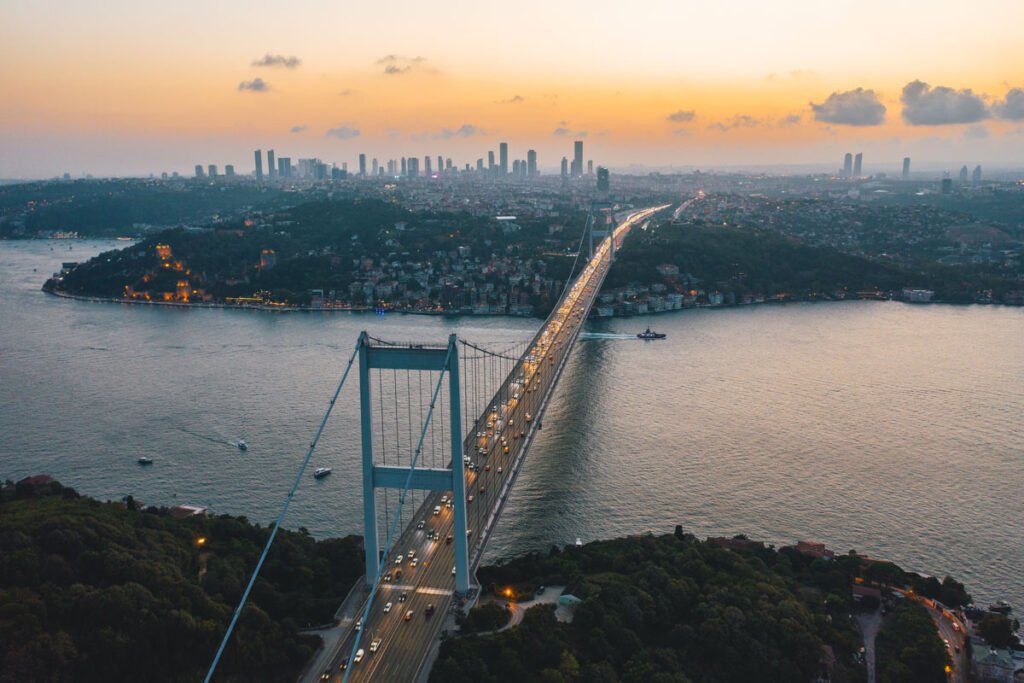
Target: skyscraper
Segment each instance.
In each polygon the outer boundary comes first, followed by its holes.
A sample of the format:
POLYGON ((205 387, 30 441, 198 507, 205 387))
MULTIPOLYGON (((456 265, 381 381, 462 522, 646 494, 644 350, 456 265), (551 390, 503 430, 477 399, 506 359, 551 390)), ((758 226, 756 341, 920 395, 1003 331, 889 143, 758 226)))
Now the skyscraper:
POLYGON ((487 167, 490 172, 494 173, 496 168, 495 163, 495 155, 493 150, 488 151, 488 167, 487 167))
POLYGON ((563 180, 567 178, 568 174, 568 161, 566 157, 563 157, 561 161, 561 176, 563 180))
MULTIPOLYGON (((444 174, 445 166, 443 156, 438 154, 437 159, 437 171, 439 176, 444 174)), ((448 165, 450 168, 450 163, 448 165)))
POLYGON ((527 154, 527 175, 532 178, 537 176, 537 154, 535 150, 529 150, 527 154))
POLYGON ((479 173, 484 171, 484 166, 483 159, 479 157, 476 163, 476 169, 479 173))
POLYGON ((903 160, 902 177, 905 181, 909 178, 910 170, 910 164, 911 160, 910 157, 905 157, 903 160))
POLYGON ((593 175, 594 171, 593 160, 588 160, 587 163, 587 175, 593 175))
POLYGON ((853 172, 853 176, 857 178, 861 177, 862 173, 862 167, 863 153, 857 153, 854 159, 853 172))
POLYGON ((982 173, 981 165, 977 165, 974 169, 972 173, 972 184, 979 185, 981 181, 982 173))
POLYGON ((262 154, 262 150, 258 149, 254 151, 255 165, 255 172, 257 181, 262 181, 263 177, 262 154))
POLYGON ((359 156, 359 177, 365 178, 367 174, 366 163, 366 154, 362 152, 359 156))
POLYGON ((429 178, 432 174, 432 161, 430 155, 424 157, 425 162, 424 167, 425 175, 429 178))
POLYGON ((209 177, 214 178, 218 176, 217 167, 215 164, 209 164, 208 167, 208 173, 209 177))
POLYGON ((403 177, 407 175, 407 163, 406 158, 402 157, 400 164, 401 164, 400 175, 403 177))
POLYGON ((418 161, 420 160, 416 157, 412 157, 407 159, 407 165, 408 177, 414 178, 419 176, 419 166, 418 161))
POLYGON ((607 168, 601 167, 599 166, 597 170, 597 189, 602 192, 608 192, 610 188, 609 176, 609 172, 607 168))
POLYGON ((520 160, 513 160, 513 176, 518 178, 520 174, 520 160))
POLYGON ((195 178, 201 178, 205 176, 203 168, 201 164, 195 164, 195 178))
POLYGON ((235 170, 233 165, 229 164, 225 166, 225 177, 235 177, 235 170))
POLYGON ((278 171, 277 175, 279 179, 288 179, 292 177, 292 170, 290 157, 282 157, 277 160, 278 171))
POLYGON ((959 179, 961 184, 966 184, 968 180, 969 172, 967 166, 963 165, 960 171, 959 175, 959 179))
POLYGON ((583 140, 578 140, 574 142, 573 175, 579 177, 583 175, 583 140))
POLYGON ((379 165, 378 161, 375 157, 372 161, 371 170, 372 176, 378 176, 378 171, 379 165))
POLYGON ((846 153, 844 157, 843 169, 842 173, 843 177, 851 177, 852 171, 853 158, 851 153, 846 153))
POLYGON ((500 175, 505 176, 507 175, 509 170, 508 157, 508 143, 502 142, 499 146, 499 171, 500 175))
POLYGON ((267 155, 268 175, 271 180, 275 179, 276 175, 277 175, 275 163, 275 154, 274 150, 268 150, 267 155))

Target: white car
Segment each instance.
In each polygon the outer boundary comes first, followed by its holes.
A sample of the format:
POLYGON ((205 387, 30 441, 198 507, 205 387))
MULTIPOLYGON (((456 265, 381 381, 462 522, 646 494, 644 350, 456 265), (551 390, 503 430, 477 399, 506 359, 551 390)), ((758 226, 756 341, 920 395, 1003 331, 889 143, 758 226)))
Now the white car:
POLYGON ((453 576, 456 575, 456 568, 454 565, 451 573, 453 576))
POLYGON ((435 506, 433 511, 433 515, 439 515, 441 511, 441 507, 439 506, 435 506))
POLYGON ((404 556, 399 554, 395 560, 395 565, 400 565, 404 560, 404 556))
POLYGON ((411 561, 411 567, 416 568, 418 565, 418 558, 413 558, 411 561))
POLYGON ((358 632, 359 631, 361 630, 362 623, 362 619, 361 619, 357 621, 357 622, 354 630, 358 632))
POLYGON ((359 663, 363 658, 365 653, 363 649, 359 649, 356 653, 353 658, 353 663, 359 663))
POLYGON ((390 612, 392 608, 393 604, 392 602, 388 602, 384 605, 383 610, 383 612, 386 613, 390 612))
POLYGON ((376 638, 371 644, 369 648, 371 652, 377 652, 380 647, 381 643, 382 642, 380 638, 376 638))

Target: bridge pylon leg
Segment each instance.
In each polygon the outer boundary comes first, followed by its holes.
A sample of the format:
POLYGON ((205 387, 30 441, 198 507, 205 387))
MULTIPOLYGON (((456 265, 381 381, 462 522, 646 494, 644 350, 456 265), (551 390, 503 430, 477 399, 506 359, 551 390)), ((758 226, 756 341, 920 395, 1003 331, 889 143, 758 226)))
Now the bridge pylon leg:
POLYGON ((454 526, 455 592, 464 596, 469 589, 468 543, 466 506, 465 473, 463 465, 463 440, 464 436, 461 421, 460 376, 456 335, 452 334, 449 338, 449 348, 451 361, 449 365, 450 424, 450 446, 452 454, 452 482, 454 526))
POLYGON ((372 403, 367 333, 365 331, 361 333, 362 340, 360 345, 359 358, 360 414, 361 420, 361 452, 363 483, 365 578, 367 585, 373 586, 379 577, 379 543, 376 512, 376 503, 373 470, 373 438, 372 403))

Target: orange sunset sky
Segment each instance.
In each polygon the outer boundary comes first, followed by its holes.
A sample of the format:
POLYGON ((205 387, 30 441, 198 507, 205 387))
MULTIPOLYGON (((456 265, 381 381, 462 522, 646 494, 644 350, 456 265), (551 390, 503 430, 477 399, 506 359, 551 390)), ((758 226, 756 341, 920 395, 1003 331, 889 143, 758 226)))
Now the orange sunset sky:
POLYGON ((586 157, 618 169, 633 164, 686 167, 804 164, 837 168, 845 151, 864 151, 866 172, 893 171, 904 154, 914 157, 916 166, 957 167, 962 163, 1014 168, 1024 165, 1024 3, 1001 0, 778 1, 666 2, 459 1, 363 3, 313 1, 267 2, 4 0, 0 5, 0 178, 45 177, 61 173, 140 174, 190 170, 194 164, 234 164, 239 173, 252 171, 252 150, 274 148, 280 154, 354 165, 360 151, 379 159, 442 154, 463 166, 507 140, 515 159, 536 148, 542 169, 554 169, 576 139, 585 139, 586 157))

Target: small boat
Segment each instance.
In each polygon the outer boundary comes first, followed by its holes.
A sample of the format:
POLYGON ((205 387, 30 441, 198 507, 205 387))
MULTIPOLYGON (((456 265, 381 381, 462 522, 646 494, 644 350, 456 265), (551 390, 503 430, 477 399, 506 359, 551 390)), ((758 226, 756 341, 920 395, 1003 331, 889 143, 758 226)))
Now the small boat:
POLYGON ((989 606, 989 611, 994 613, 1009 614, 1013 609, 1011 605, 1005 600, 999 600, 989 606))
POLYGON ((329 467, 320 467, 315 469, 313 476, 317 479, 321 479, 331 474, 332 469, 329 467))
POLYGON ((648 327, 645 331, 636 335, 639 339, 649 340, 662 339, 666 338, 667 334, 654 332, 648 327))
POLYGON ((143 456, 144 457, 139 457, 137 461, 139 465, 151 465, 154 461, 150 458, 143 456))
POLYGON ((247 449, 247 445, 245 441, 243 440, 239 440, 236 444, 237 448, 242 451, 246 451, 247 449))
POLYGON ((577 537, 575 542, 575 546, 578 547, 582 547, 583 545, 581 538, 577 537))

